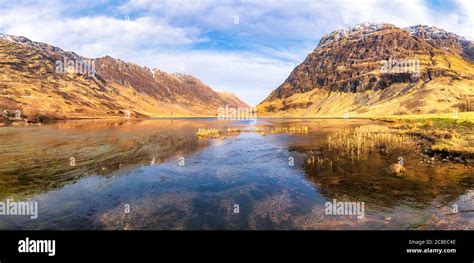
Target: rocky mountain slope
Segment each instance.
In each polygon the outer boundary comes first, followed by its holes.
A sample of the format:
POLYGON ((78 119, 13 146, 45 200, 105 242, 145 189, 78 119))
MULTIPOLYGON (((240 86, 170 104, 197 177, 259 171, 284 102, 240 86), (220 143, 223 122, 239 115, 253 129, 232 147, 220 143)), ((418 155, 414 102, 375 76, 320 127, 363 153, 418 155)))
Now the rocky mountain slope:
POLYGON ((474 96, 474 43, 454 34, 438 28, 420 25, 402 29, 390 24, 366 24, 348 29, 337 30, 323 37, 317 46, 300 65, 295 68, 288 78, 261 103, 257 106, 259 115, 288 116, 342 116, 345 112, 352 116, 382 116, 395 114, 413 114, 461 111, 473 111, 472 103, 474 96))
POLYGON ((0 109, 4 115, 12 115, 15 111, 20 110, 22 117, 35 118, 89 118, 121 116, 129 112, 131 117, 138 116, 216 116, 218 107, 249 107, 234 95, 216 92, 193 76, 182 74, 171 74, 155 69, 150 69, 109 57, 105 57, 89 60, 72 52, 67 52, 50 45, 31 41, 27 38, 0 34, 0 109))

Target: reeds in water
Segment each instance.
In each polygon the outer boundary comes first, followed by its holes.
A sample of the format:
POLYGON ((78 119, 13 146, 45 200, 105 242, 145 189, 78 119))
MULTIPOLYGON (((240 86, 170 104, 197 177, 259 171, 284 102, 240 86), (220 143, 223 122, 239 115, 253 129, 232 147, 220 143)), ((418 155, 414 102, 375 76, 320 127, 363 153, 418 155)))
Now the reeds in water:
POLYGON ((297 134, 304 134, 308 133, 309 129, 308 126, 290 126, 288 127, 277 127, 273 128, 270 132, 272 134, 284 133, 297 134))
POLYGON ((220 131, 219 129, 213 128, 200 128, 196 133, 197 136, 200 137, 219 137, 221 132, 220 131))
POLYGON ((336 151, 343 157, 351 159, 356 159, 365 158, 369 154, 378 151, 382 153, 388 153, 394 149, 407 149, 415 146, 415 143, 410 136, 399 131, 391 130, 389 127, 376 125, 364 125, 366 126, 361 126, 354 129, 344 129, 330 133, 327 138, 328 148, 331 151, 336 151))

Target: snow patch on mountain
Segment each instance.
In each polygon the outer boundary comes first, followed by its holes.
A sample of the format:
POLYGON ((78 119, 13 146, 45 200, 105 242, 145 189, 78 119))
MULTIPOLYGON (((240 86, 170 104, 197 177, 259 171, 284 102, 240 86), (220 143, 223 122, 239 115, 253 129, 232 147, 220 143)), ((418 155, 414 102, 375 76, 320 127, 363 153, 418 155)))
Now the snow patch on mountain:
POLYGON ((0 39, 4 39, 4 40, 18 44, 25 45, 31 48, 38 50, 44 51, 50 53, 57 53, 61 55, 63 57, 67 57, 68 59, 79 60, 86 60, 87 58, 80 56, 73 52, 67 51, 65 51, 57 47, 47 44, 33 41, 25 37, 21 36, 16 36, 0 33, 0 39))
POLYGON ((393 28, 397 28, 393 25, 384 23, 363 23, 355 26, 351 28, 340 29, 332 32, 322 37, 322 38, 318 46, 320 48, 333 43, 337 43, 339 41, 344 38, 355 37, 364 37, 373 33, 383 30, 393 28))

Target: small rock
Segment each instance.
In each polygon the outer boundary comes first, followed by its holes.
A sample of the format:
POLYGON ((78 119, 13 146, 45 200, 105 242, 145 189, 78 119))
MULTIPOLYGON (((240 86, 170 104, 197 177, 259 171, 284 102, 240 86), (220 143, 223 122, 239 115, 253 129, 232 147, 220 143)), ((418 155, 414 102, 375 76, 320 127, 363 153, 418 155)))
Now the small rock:
POLYGON ((438 224, 442 225, 447 223, 447 221, 442 219, 443 220, 438 221, 438 224))
POLYGON ((395 164, 391 164, 388 168, 388 173, 392 174, 398 177, 400 177, 403 175, 400 175, 406 171, 406 170, 403 166, 397 163, 395 164))

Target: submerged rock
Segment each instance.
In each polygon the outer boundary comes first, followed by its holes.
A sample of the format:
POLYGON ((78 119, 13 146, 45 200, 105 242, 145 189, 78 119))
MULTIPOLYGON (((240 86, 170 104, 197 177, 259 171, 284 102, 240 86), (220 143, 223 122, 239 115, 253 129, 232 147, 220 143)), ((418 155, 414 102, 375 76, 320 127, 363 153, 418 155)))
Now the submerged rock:
POLYGON ((400 177, 403 175, 401 174, 406 172, 406 169, 401 165, 397 163, 395 164, 391 164, 388 168, 387 170, 389 174, 396 175, 394 176, 400 177))

